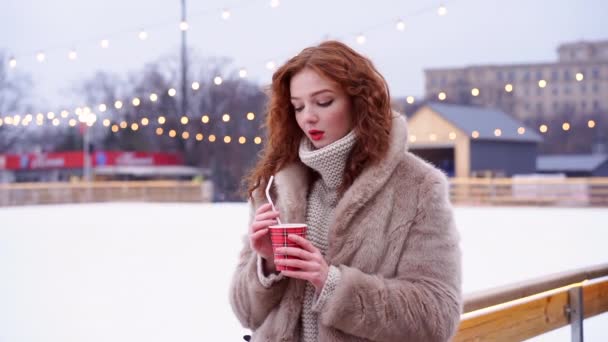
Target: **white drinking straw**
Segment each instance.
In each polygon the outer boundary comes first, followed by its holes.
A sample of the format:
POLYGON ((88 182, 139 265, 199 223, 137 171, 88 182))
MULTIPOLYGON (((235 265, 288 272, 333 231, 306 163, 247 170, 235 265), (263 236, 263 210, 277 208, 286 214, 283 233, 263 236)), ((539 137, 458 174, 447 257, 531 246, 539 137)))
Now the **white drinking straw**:
MULTIPOLYGON (((272 184, 274 177, 275 176, 271 176, 268 182, 265 193, 268 201, 270 203, 273 210, 274 211, 276 211, 275 207, 270 195, 270 188, 272 184)), ((277 220, 278 224, 282 224, 279 217, 277 217, 277 220)))

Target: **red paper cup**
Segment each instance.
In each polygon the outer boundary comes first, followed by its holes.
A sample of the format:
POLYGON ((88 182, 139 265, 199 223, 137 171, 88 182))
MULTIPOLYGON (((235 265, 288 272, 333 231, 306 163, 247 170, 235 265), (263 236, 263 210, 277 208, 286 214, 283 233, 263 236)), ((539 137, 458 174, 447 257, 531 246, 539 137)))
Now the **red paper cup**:
MULTIPOLYGON (((307 225, 298 223, 294 224, 280 224, 269 226, 269 228, 275 260, 282 259, 297 259, 297 258, 283 254, 276 253, 276 248, 285 247, 293 247, 300 248, 298 244, 288 239, 288 234, 294 234, 306 238, 307 225)), ((297 270, 297 268, 281 265, 277 265, 277 270, 281 271, 286 270, 297 270)))

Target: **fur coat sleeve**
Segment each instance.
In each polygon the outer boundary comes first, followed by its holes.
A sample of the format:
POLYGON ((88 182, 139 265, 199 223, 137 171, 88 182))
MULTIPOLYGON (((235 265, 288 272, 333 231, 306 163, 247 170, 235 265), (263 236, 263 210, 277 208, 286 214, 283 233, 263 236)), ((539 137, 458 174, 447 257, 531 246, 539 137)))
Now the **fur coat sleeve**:
MULTIPOLYGON (((278 282, 267 288, 263 286, 258 277, 257 262, 257 254, 250 248, 248 236, 245 236, 243 240, 244 246, 239 256, 239 261, 231 283, 230 294, 230 301, 232 308, 242 325, 253 330, 257 329, 261 325, 272 310, 280 301, 284 293, 288 283, 285 281, 278 282)), ((250 207, 250 212, 248 226, 252 223, 257 207, 252 204, 250 207)))
POLYGON ((390 279, 375 275, 366 274, 354 267, 340 265, 341 281, 320 316, 322 324, 342 331, 347 334, 375 341, 447 341, 454 333, 459 323, 461 308, 460 250, 458 245, 459 239, 456 230, 448 197, 448 185, 444 175, 437 172, 430 172, 424 179, 418 190, 418 203, 414 221, 409 228, 397 266, 396 276, 390 279))

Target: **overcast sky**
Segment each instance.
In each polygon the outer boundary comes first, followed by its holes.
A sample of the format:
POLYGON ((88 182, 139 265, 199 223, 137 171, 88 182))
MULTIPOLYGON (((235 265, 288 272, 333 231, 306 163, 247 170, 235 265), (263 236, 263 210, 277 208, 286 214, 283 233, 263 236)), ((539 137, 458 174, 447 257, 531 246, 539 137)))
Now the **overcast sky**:
MULTIPOLYGON (((338 38, 371 58, 388 81, 393 96, 422 96, 424 92, 423 68, 483 64, 555 61, 557 45, 563 42, 608 39, 608 0, 460 0, 444 1, 448 14, 440 18, 435 12, 441 1, 421 0, 377 0, 373 1, 339 0, 280 0, 280 6, 271 9, 270 0, 209 1, 188 1, 188 44, 200 54, 232 57, 235 67, 246 67, 250 77, 262 84, 268 83, 272 73, 265 68, 266 61, 273 60, 280 64, 303 48, 327 38, 338 38), (404 33, 394 29, 398 18, 403 18, 406 25, 404 33), (366 44, 358 45, 355 38, 358 33, 366 34, 366 44), (231 9, 230 20, 223 20, 220 13, 223 8, 231 9)), ((70 97, 69 88, 73 81, 89 77, 98 69, 123 73, 141 68, 145 63, 179 50, 180 38, 179 24, 181 12, 180 1, 108 0, 100 1, 68 0, 3 0, 0 10, 0 48, 17 57, 18 69, 31 74, 41 106, 82 105, 81 99, 70 97), (67 54, 74 47, 79 55, 77 61, 68 61, 67 54), (139 40, 136 33, 144 28, 150 36, 146 41, 139 40), (46 52, 46 60, 43 64, 36 61, 36 51, 46 52), (101 38, 107 38, 111 44, 108 49, 99 48, 101 38)))

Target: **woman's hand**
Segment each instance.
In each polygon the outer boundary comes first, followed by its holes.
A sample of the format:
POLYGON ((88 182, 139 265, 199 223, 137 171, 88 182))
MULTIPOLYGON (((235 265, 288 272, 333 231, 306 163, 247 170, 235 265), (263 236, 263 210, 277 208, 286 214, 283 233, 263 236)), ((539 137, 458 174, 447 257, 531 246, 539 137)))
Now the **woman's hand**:
POLYGON ((277 248, 277 254, 285 254, 299 259, 279 259, 275 260, 275 265, 282 265, 297 268, 297 271, 280 271, 286 276, 309 281, 315 288, 318 295, 323 288, 328 277, 329 267, 320 251, 306 239, 294 234, 290 234, 287 238, 298 244, 302 248, 292 247, 285 247, 277 248))
POLYGON ((274 268, 274 256, 268 226, 277 224, 276 218, 280 215, 277 211, 272 211, 272 206, 268 203, 259 207, 256 212, 252 223, 249 230, 250 247, 263 258, 271 269, 274 268))

